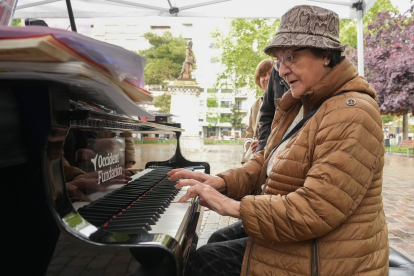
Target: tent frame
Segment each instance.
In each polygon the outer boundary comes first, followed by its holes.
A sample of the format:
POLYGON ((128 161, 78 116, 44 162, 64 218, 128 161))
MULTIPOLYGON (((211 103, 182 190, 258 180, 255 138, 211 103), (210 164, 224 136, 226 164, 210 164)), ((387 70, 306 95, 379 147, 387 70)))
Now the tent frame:
MULTIPOLYGON (((364 10, 368 10, 377 0, 359 0, 353 3, 347 2, 342 2, 330 0, 306 0, 312 2, 320 2, 330 4, 348 6, 356 10, 357 20, 357 43, 358 65, 358 72, 362 77, 364 74, 364 59, 363 52, 364 54, 363 43, 363 20, 364 10)), ((213 0, 181 7, 175 7, 171 4, 170 0, 166 0, 170 7, 169 9, 161 7, 154 6, 133 2, 122 0, 100 0, 103 1, 112 2, 130 6, 159 11, 160 13, 167 12, 172 15, 177 16, 180 11, 219 3, 231 1, 236 1, 234 0, 213 0)), ((76 32, 77 31, 73 12, 70 0, 65 0, 70 21, 72 31, 76 32)), ((43 5, 55 2, 61 1, 63 0, 44 0, 38 2, 17 6, 16 10, 24 9, 26 8, 43 5)))

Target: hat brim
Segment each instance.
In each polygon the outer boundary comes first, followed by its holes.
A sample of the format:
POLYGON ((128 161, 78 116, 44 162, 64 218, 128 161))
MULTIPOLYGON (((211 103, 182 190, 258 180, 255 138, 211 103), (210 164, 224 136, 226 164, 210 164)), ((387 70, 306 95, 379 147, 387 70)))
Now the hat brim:
POLYGON ((337 50, 343 52, 348 44, 341 44, 334 40, 328 37, 324 36, 307 34, 289 33, 277 33, 272 41, 264 50, 265 53, 270 56, 274 56, 273 52, 279 48, 290 47, 308 47, 324 49, 329 50, 337 50))

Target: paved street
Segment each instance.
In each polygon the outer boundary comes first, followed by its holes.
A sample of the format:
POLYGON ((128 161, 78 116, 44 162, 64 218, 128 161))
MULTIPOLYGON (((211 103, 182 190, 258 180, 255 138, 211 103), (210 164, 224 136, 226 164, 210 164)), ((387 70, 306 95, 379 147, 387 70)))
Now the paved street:
MULTIPOLYGON (((386 155, 385 160, 383 193, 384 199, 384 208, 386 213, 389 230, 390 245, 414 261, 414 158, 395 155, 386 155)), ((49 268, 47 275, 128 275, 133 272, 137 264, 130 254, 127 249, 111 248, 104 248, 88 245, 73 239, 65 235, 62 235, 56 248, 54 257, 49 268)), ((185 152, 186 158, 192 161, 208 161, 211 166, 211 173, 215 174, 224 170, 240 166, 241 145, 209 145, 201 152, 185 152)), ((220 216, 215 212, 206 210, 203 217, 198 247, 205 244, 208 238, 214 231, 237 221, 233 218, 220 216)), ((138 160, 143 160, 135 167, 143 167, 145 162, 149 160, 168 160, 175 150, 168 145, 160 145, 155 150, 155 145, 141 145, 137 150, 138 160)))

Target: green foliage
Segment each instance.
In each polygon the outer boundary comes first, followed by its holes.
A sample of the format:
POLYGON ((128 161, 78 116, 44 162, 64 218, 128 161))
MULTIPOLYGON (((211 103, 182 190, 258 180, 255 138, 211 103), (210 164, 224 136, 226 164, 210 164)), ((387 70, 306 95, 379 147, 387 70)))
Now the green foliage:
POLYGON ((382 123, 385 124, 386 124, 393 121, 396 118, 390 114, 387 114, 385 115, 380 116, 382 117, 382 123))
POLYGON ((21 19, 13 19, 12 21, 12 25, 10 26, 21 26, 21 19))
POLYGON ((160 112, 163 113, 170 113, 171 101, 171 94, 169 93, 165 93, 159 96, 155 97, 152 103, 154 106, 160 108, 160 112))
POLYGON ((221 89, 221 93, 232 93, 233 91, 233 89, 221 89))
POLYGON ((231 124, 234 129, 243 127, 242 120, 245 116, 241 114, 240 110, 237 107, 237 105, 233 105, 229 119, 230 124, 231 124))
POLYGON ((218 91, 218 89, 212 88, 208 88, 207 91, 207 93, 217 93, 218 91))
POLYGON ((262 51, 270 42, 277 30, 281 20, 272 21, 267 19, 234 19, 231 23, 229 33, 224 35, 217 30, 211 34, 216 42, 216 46, 222 49, 222 53, 219 60, 225 69, 217 75, 217 87, 229 87, 236 89, 247 86, 251 89, 256 91, 257 96, 261 95, 264 91, 257 87, 254 82, 254 74, 258 63, 264 59, 270 58, 262 51))
POLYGON ((207 99, 207 107, 211 108, 215 108, 219 106, 217 97, 214 95, 208 98, 207 99))
POLYGON ((146 85, 156 84, 161 85, 165 85, 165 82, 176 79, 180 74, 182 65, 185 60, 187 40, 181 37, 173 37, 170 32, 166 32, 161 36, 150 32, 143 35, 148 40, 151 45, 151 48, 139 51, 139 54, 146 58, 147 62, 144 71, 146 85))
POLYGON ((219 113, 215 113, 209 112, 206 115, 206 122, 210 123, 208 124, 208 128, 211 128, 212 126, 216 126, 220 120, 221 118, 220 114, 219 113))
POLYGON ((228 115, 226 114, 221 114, 220 117, 219 121, 221 122, 219 123, 224 123, 229 122, 229 117, 225 115, 228 115))
MULTIPOLYGON (((357 48, 357 24, 356 20, 350 19, 340 19, 340 39, 341 43, 348 43, 350 47, 357 48)), ((364 33, 369 32, 367 26, 374 21, 378 13, 384 11, 393 11, 398 12, 398 9, 391 4, 390 0, 378 0, 371 8, 363 17, 364 27, 364 33)))

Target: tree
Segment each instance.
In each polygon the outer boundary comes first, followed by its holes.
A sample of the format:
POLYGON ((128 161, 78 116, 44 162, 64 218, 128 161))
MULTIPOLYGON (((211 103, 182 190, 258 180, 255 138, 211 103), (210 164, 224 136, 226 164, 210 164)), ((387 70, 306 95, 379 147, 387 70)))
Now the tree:
POLYGON ((21 26, 21 19, 13 19, 12 22, 12 26, 21 26))
POLYGON ((212 128, 212 126, 216 126, 220 120, 221 118, 221 117, 219 113, 208 112, 206 118, 206 122, 208 122, 208 128, 212 128))
MULTIPOLYGON (((410 10, 403 14, 398 14, 394 12, 379 12, 375 21, 368 25, 369 32, 364 37, 365 44, 364 51, 364 63, 366 77, 369 83, 373 86, 377 93, 377 100, 382 114, 403 115, 403 139, 408 139, 408 112, 414 113, 414 8, 414 4, 410 10)), ((351 59, 357 62, 357 53, 352 49, 347 50, 351 59)))
POLYGON ((393 121, 396 118, 390 114, 386 114, 381 116, 382 118, 382 123, 385 124, 386 124, 393 121))
POLYGON ((170 113, 171 101, 171 94, 169 93, 165 93, 161 95, 154 97, 154 99, 152 103, 155 107, 159 107, 161 113, 170 113))
MULTIPOLYGON (((357 47, 357 24, 356 20, 352 19, 340 19, 340 39, 341 43, 348 43, 350 47, 355 48, 357 47)), ((398 12, 397 8, 393 6, 390 0, 377 0, 370 10, 365 14, 363 18, 364 26, 364 33, 368 32, 367 26, 375 21, 376 16, 379 12, 388 11, 398 12)))
POLYGON ((207 107, 210 108, 217 108, 219 106, 218 102, 218 98, 214 95, 207 98, 207 107))
POLYGON ((237 105, 233 105, 229 119, 230 124, 231 124, 234 129, 243 127, 242 120, 245 116, 241 114, 240 109, 238 109, 237 105))
POLYGON ((255 91, 257 96, 262 95, 264 91, 255 86, 254 79, 254 75, 256 67, 260 61, 269 57, 262 51, 270 42, 277 30, 281 20, 272 21, 265 19, 232 19, 230 26, 230 30, 228 34, 223 34, 218 31, 212 33, 212 37, 216 40, 217 47, 223 49, 219 60, 224 67, 224 70, 218 74, 216 84, 219 87, 238 89, 246 86, 255 91))
POLYGON ((144 73, 146 84, 150 84, 166 85, 165 81, 174 80, 180 75, 182 65, 186 56, 186 50, 187 40, 181 37, 173 37, 170 32, 166 32, 161 36, 150 32, 144 34, 144 36, 152 46, 148 49, 139 51, 139 54, 146 58, 147 60, 144 73))

